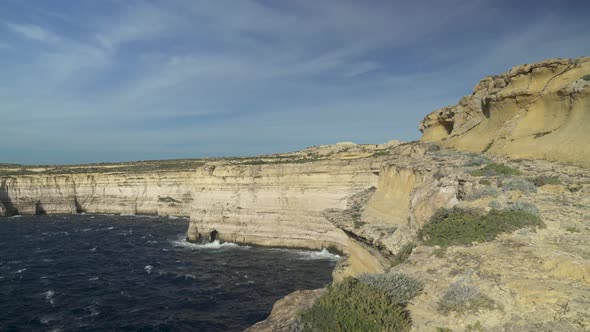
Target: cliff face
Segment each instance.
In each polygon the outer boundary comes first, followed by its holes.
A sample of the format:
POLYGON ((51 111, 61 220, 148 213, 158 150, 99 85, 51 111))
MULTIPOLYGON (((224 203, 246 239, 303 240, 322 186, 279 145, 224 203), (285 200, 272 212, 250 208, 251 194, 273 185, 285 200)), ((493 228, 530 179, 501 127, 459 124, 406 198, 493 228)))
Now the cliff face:
POLYGON ((590 132, 588 128, 590 121, 590 63, 590 56, 574 59, 553 59, 537 63, 518 66, 500 75, 487 77, 474 87, 473 94, 462 98, 457 105, 442 108, 427 115, 421 122, 419 128, 423 135, 421 140, 472 152, 486 152, 518 158, 543 159, 586 166, 590 166, 590 145, 584 143, 590 142, 590 132))
POLYGON ((95 213, 162 215, 189 216, 191 205, 193 201, 192 192, 193 188, 191 184, 194 174, 187 172, 168 172, 164 173, 129 174, 111 173, 67 174, 47 174, 0 177, 1 188, 0 193, 0 204, 8 212, 24 214, 65 213, 78 213, 82 212, 95 213))

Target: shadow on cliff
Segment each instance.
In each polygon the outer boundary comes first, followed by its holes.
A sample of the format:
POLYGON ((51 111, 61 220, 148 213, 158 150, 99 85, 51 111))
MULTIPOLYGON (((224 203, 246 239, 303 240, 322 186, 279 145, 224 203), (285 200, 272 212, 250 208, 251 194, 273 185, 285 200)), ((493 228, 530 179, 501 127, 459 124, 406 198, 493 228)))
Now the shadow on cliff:
POLYGON ((1 182, 0 189, 0 204, 4 206, 6 213, 8 216, 17 215, 19 212, 17 208, 14 205, 9 195, 8 190, 8 186, 5 179, 1 182))

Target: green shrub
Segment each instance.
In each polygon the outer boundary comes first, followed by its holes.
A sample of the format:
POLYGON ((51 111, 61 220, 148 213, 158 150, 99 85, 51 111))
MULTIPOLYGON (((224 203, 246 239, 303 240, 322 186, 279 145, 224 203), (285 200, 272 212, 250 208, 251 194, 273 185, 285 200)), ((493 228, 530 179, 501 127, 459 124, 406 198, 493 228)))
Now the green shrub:
POLYGON ((446 247, 441 247, 433 250, 433 255, 438 258, 442 258, 445 257, 446 253, 446 247))
POLYGON ((501 164, 491 163, 478 170, 471 172, 471 175, 476 176, 486 176, 507 175, 519 175, 522 173, 518 170, 501 164))
POLYGON ((388 294, 372 286, 367 285, 353 278, 346 278, 341 282, 330 285, 327 290, 315 303, 310 309, 301 315, 301 322, 303 326, 303 331, 325 332, 338 331, 408 331, 411 326, 411 320, 408 312, 403 305, 394 303, 388 294))
POLYGON ((532 182, 522 178, 515 178, 507 181, 503 183, 503 189, 506 191, 513 191, 518 190, 524 193, 533 193, 537 191, 537 188, 532 182))
POLYGON ((524 211, 516 211, 492 210, 486 216, 477 211, 454 208, 452 209, 441 209, 434 214, 429 223, 424 226, 418 233, 419 238, 423 240, 426 245, 452 246, 453 245, 468 245, 475 241, 480 242, 484 242, 494 240, 498 234, 510 232, 518 229, 531 226, 538 226, 543 227, 544 225, 538 216, 532 214, 524 211))
POLYGON ((556 176, 539 176, 532 179, 532 183, 537 187, 541 187, 545 185, 557 185, 561 184, 561 183, 560 179, 556 176))
POLYGON ((491 310, 496 308, 495 302, 487 296, 481 293, 477 287, 471 284, 468 278, 462 278, 451 284, 449 288, 438 303, 439 307, 438 310, 445 315, 452 311, 460 313, 475 313, 481 310, 491 310))
POLYGON ((511 211, 521 211, 537 216, 541 215, 539 210, 534 204, 526 202, 518 201, 514 202, 508 202, 505 209, 511 211))
POLYGON ((468 167, 473 166, 481 166, 487 164, 491 162, 491 160, 486 157, 482 156, 477 156, 465 162, 464 166, 468 167))
POLYGON ((497 202, 499 201, 493 200, 487 205, 492 209, 499 210, 503 207, 502 206, 501 203, 497 202))
POLYGON ((571 233, 577 233, 581 231, 576 227, 573 227, 573 226, 571 227, 567 227, 566 230, 571 233))
POLYGON ((590 74, 584 76, 580 79, 582 79, 586 81, 590 81, 590 74))
POLYGON ((416 246, 414 243, 410 242, 410 243, 405 244, 400 250, 392 259, 392 266, 395 266, 400 264, 406 261, 409 257, 416 246))
POLYGON ((497 188, 490 186, 486 186, 472 193, 465 198, 468 200, 474 200, 486 197, 494 197, 494 198, 499 196, 499 192, 497 188))
POLYGON ((572 184, 567 187, 568 191, 572 192, 570 193, 575 193, 580 191, 582 189, 582 185, 578 184, 572 184))
POLYGON ((393 303, 403 304, 407 303, 421 292, 423 288, 422 282, 404 274, 397 273, 373 274, 364 273, 359 276, 358 279, 361 283, 374 287, 384 292, 389 296, 393 303))

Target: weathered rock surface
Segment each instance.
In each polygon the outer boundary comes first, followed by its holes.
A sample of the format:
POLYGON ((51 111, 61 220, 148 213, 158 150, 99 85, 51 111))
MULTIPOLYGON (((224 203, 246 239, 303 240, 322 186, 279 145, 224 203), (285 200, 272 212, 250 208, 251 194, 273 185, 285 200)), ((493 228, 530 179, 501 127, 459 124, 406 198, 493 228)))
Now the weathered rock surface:
POLYGON ((324 291, 324 289, 318 289, 316 290, 308 290, 296 291, 288 295, 275 303, 269 317, 265 320, 260 322, 245 330, 244 332, 293 332, 299 330, 298 316, 304 311, 310 308, 324 291))
POLYGON ((486 152, 518 158, 543 159, 586 166, 590 166, 590 138, 590 76, 590 56, 574 59, 552 59, 537 63, 518 66, 500 75, 486 77, 476 85, 472 95, 464 97, 456 105, 443 108, 429 114, 421 122, 419 128, 423 133, 421 140, 438 143, 450 147, 475 152, 486 152))

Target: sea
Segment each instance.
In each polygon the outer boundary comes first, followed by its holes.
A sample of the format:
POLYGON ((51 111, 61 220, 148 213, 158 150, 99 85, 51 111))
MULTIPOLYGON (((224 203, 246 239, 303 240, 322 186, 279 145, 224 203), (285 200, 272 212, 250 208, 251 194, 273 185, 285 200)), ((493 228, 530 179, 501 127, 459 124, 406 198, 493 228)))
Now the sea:
POLYGON ((340 257, 327 251, 312 251, 258 247, 216 242, 200 245, 187 242, 185 236, 189 220, 184 218, 101 215, 53 215, 49 216, 19 216, 0 218, 0 331, 240 331, 267 317, 276 301, 295 290, 320 288, 331 282, 331 273, 340 257))

